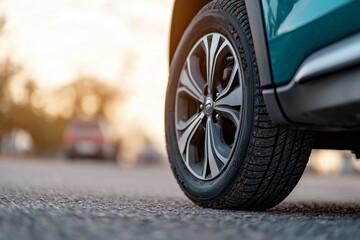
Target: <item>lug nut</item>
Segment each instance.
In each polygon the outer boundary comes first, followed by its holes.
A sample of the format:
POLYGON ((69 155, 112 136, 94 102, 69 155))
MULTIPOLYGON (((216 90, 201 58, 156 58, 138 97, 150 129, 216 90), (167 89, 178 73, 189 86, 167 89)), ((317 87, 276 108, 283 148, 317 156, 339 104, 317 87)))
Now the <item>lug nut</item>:
POLYGON ((216 97, 219 97, 220 93, 218 91, 216 94, 216 97))
POLYGON ((203 104, 200 104, 200 110, 203 110, 203 104))
POLYGON ((219 122, 220 118, 219 114, 216 114, 215 119, 216 117, 216 121, 217 119, 219 122))
POLYGON ((234 58, 233 56, 230 56, 226 58, 227 61, 231 61, 235 59, 234 58))

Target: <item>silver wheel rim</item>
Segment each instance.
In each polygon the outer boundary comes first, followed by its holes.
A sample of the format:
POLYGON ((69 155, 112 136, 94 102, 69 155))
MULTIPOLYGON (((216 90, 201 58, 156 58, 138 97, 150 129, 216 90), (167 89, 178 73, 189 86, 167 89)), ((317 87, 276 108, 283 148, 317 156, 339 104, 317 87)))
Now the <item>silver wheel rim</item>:
POLYGON ((219 176, 226 167, 232 156, 238 137, 239 129, 241 126, 243 98, 243 72, 235 51, 230 42, 226 37, 218 33, 211 33, 202 37, 194 46, 188 55, 180 75, 179 81, 176 93, 175 112, 175 124, 178 147, 184 162, 190 172, 197 178, 203 180, 210 180, 219 176))

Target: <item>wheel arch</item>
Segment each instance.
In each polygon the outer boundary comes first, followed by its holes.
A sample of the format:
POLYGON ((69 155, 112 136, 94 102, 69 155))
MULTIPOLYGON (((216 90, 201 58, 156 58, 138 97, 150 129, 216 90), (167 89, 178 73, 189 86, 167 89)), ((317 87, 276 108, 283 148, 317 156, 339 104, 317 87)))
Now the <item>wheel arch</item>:
POLYGON ((169 61, 169 65, 171 62, 174 54, 184 32, 191 21, 194 17, 200 10, 204 6, 212 0, 175 0, 171 24, 170 38, 169 61))
MULTIPOLYGON (((244 0, 249 18, 250 27, 253 35, 253 38, 260 78, 260 82, 262 87, 268 88, 273 91, 271 67, 269 58, 265 32, 265 28, 262 17, 261 4, 259 0, 244 0)), ((171 63, 175 52, 183 34, 190 23, 203 6, 213 1, 211 0, 175 0, 171 24, 169 51, 169 67, 171 63)), ((288 122, 284 118, 284 116, 278 104, 275 94, 268 94, 264 96, 265 98, 265 102, 268 107, 271 118, 274 122, 288 122)))

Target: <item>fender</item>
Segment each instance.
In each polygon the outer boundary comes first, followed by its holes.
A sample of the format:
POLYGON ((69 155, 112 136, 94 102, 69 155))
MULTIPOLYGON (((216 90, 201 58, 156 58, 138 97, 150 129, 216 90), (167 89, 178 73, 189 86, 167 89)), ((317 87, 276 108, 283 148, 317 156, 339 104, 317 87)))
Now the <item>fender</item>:
POLYGON ((184 32, 191 21, 200 10, 204 6, 212 0, 176 0, 174 4, 171 25, 170 39, 169 60, 169 65, 170 65, 174 54, 184 32))

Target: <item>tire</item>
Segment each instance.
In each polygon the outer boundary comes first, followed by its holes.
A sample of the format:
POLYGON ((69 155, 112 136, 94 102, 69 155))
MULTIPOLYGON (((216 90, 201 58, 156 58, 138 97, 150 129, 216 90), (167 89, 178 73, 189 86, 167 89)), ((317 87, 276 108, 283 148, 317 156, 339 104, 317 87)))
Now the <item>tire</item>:
POLYGON ((263 99, 245 4, 242 0, 212 1, 202 9, 192 21, 183 35, 173 59, 170 69, 170 76, 166 95, 165 120, 167 149, 171 168, 178 183, 186 195, 195 203, 203 207, 232 209, 263 210, 275 206, 288 196, 299 180, 306 166, 314 140, 314 134, 307 131, 277 127, 272 124, 263 99), (200 90, 204 97, 198 95, 200 90))

